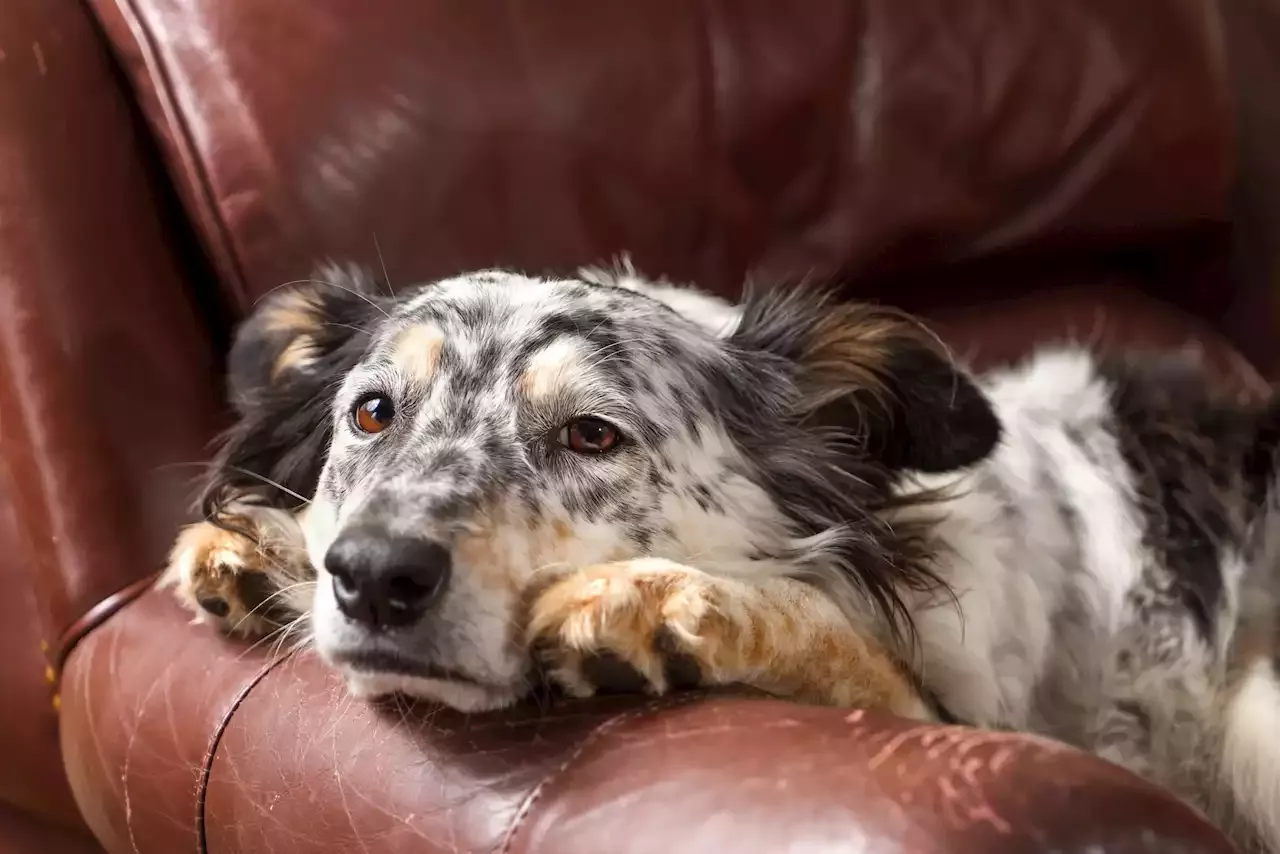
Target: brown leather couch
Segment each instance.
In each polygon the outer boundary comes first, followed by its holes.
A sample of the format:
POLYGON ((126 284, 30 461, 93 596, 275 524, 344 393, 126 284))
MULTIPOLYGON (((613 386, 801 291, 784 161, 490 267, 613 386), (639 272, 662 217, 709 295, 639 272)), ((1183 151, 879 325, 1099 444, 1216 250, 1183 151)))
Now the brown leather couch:
POLYGON ((642 269, 732 293, 745 276, 843 273, 853 294, 889 300, 931 316, 962 351, 983 362, 1014 358, 1034 341, 1070 333, 1106 344, 1199 341, 1242 390, 1279 368, 1274 277, 1280 204, 1280 125, 1269 109, 1280 75, 1278 0, 1203 0, 912 0, 489 2, 478 0, 8 0, 0 8, 0 582, 0 850, 23 852, 617 851, 1224 852, 1227 844, 1191 812, 1123 772, 1042 740, 905 724, 884 716, 698 693, 651 701, 626 697, 470 718, 429 709, 355 704, 307 653, 284 656, 211 636, 148 587, 183 512, 194 467, 225 418, 218 375, 229 328, 264 293, 328 256, 372 264, 396 285, 486 264, 561 271, 629 249, 642 269))

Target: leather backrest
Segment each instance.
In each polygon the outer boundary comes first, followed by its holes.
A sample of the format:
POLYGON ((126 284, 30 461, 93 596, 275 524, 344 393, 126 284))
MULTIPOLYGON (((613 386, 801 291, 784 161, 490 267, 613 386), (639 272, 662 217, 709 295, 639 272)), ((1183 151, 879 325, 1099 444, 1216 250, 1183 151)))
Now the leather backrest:
MULTIPOLYGON (((719 3, 545 0, 529 4, 408 0, 93 0, 126 67, 234 306, 242 312, 267 289, 302 276, 324 255, 384 267, 394 285, 485 265, 561 270, 630 250, 641 269, 733 293, 746 275, 769 278, 838 272, 862 276, 861 291, 914 305, 956 287, 936 274, 941 265, 1036 251, 1053 267, 1104 249, 1174 243, 1224 217, 1232 141, 1215 9, 1211 0, 966 0, 815 0, 798 5, 759 0, 719 3)), ((1002 281, 999 291, 1026 289, 1018 275, 1002 281)))

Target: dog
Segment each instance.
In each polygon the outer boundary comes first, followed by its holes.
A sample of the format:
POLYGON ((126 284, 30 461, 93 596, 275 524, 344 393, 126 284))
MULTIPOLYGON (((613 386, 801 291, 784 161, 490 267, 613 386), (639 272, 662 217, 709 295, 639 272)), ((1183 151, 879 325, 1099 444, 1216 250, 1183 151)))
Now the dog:
POLYGON ((203 521, 182 530, 162 579, 197 616, 235 634, 264 635, 303 623, 320 657, 343 674, 355 695, 412 694, 469 712, 511 705, 544 679, 577 697, 605 686, 601 663, 620 663, 651 693, 687 682, 743 685, 803 702, 879 708, 907 717, 1031 731, 1082 747, 1159 783, 1210 815, 1248 851, 1280 851, 1280 677, 1277 667, 1275 520, 1280 406, 1221 396, 1197 359, 1184 353, 1130 353, 1109 359, 1072 344, 1043 349, 1021 365, 977 375, 958 365, 922 323, 888 308, 840 301, 819 287, 755 290, 734 306, 693 289, 646 281, 626 266, 560 279, 484 270, 385 296, 360 269, 327 268, 310 283, 270 294, 240 329, 229 356, 229 392, 237 417, 202 488, 203 521))

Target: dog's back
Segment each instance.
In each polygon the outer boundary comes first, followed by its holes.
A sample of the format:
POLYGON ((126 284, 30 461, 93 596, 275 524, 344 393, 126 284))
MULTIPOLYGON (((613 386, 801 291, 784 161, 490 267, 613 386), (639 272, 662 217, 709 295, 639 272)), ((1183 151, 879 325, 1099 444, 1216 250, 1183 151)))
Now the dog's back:
POLYGON ((1145 672, 1134 670, 1135 692, 1143 707, 1159 704, 1162 720, 1153 720, 1148 748, 1157 774, 1198 801, 1224 825, 1234 829, 1243 849, 1280 851, 1280 676, 1276 627, 1277 596, 1280 592, 1276 547, 1280 542, 1280 493, 1277 489, 1276 456, 1280 403, 1251 403, 1215 392, 1216 385, 1197 360, 1144 355, 1105 365, 1111 385, 1118 439, 1135 482, 1137 500, 1143 508, 1146 546, 1164 572, 1157 577, 1167 592, 1134 611, 1149 656, 1145 672), (1185 660, 1171 660, 1149 621, 1155 603, 1181 607, 1193 623, 1185 660))
POLYGON ((1103 360, 1080 348, 1044 351, 1016 369, 990 374, 982 382, 1004 427, 1004 440, 993 457, 966 476, 939 526, 942 573, 959 596, 959 609, 937 604, 920 609, 923 677, 953 713, 974 723, 1029 729, 1062 738, 1117 762, 1175 790, 1232 829, 1245 848, 1280 851, 1280 677, 1277 668, 1275 548, 1280 532, 1275 460, 1280 404, 1252 404, 1215 393, 1215 385, 1193 354, 1134 354, 1119 360, 1103 360))

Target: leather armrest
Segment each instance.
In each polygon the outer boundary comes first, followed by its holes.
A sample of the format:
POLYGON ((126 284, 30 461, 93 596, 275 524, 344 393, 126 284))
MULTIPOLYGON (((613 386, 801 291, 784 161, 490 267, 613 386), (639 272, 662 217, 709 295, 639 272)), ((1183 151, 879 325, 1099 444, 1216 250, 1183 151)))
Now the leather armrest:
POLYGON ((204 459, 208 440, 220 422, 218 366, 190 287, 191 261, 180 253, 181 216, 171 209, 147 139, 100 33, 83 3, 7 0, 0 4, 0 590, 0 690, 0 799, 67 826, 79 821, 57 757, 56 687, 47 675, 88 622, 82 618, 118 589, 158 569, 184 511, 194 469, 173 465, 204 459))
POLYGON ((879 714, 797 706, 775 701, 690 694, 657 699, 615 698, 469 717, 434 709, 360 703, 348 698, 337 679, 306 653, 271 664, 269 650, 252 650, 192 628, 164 594, 151 591, 85 639, 69 662, 64 684, 63 739, 72 783, 89 822, 110 852, 205 852, 556 852, 776 852, 780 850, 990 852, 1230 852, 1230 846, 1195 812, 1122 770, 1051 742, 1015 735, 915 724, 879 714))

